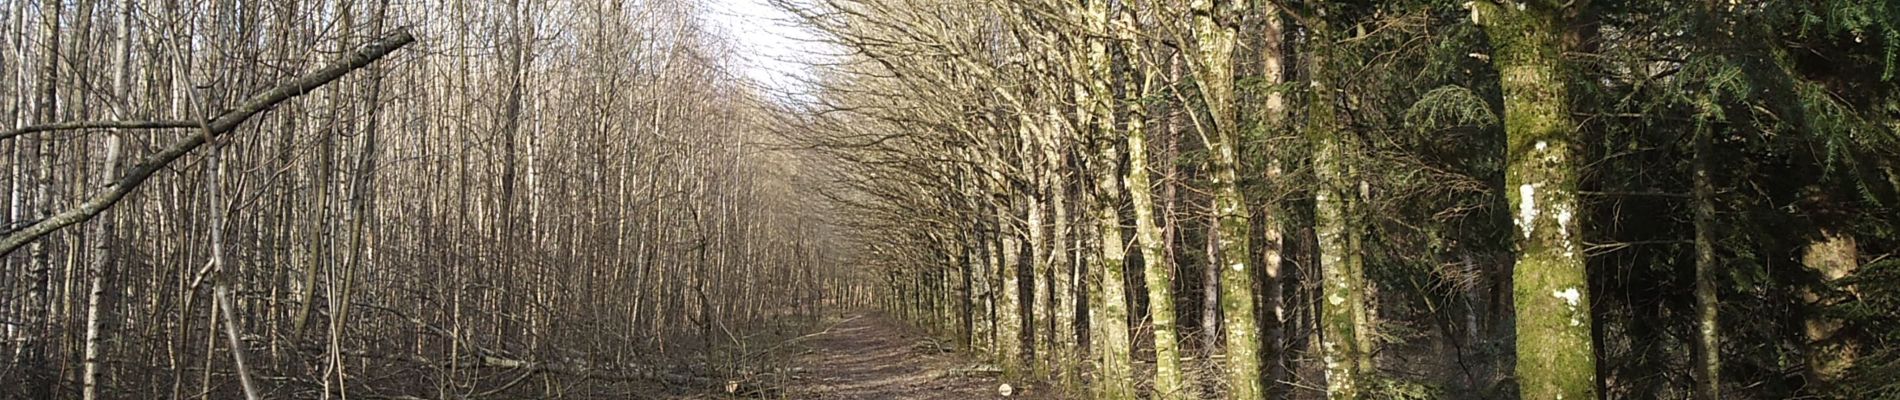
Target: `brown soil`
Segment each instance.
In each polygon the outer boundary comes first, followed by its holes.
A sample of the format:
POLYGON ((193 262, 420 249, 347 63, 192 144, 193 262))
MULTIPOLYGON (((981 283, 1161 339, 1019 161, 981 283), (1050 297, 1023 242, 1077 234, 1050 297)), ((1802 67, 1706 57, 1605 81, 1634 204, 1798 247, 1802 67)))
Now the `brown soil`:
POLYGON ((842 400, 869 399, 937 400, 964 399, 1039 399, 1052 397, 1033 389, 1026 391, 1022 383, 1010 382, 1014 392, 1009 398, 999 394, 1000 377, 995 372, 983 372, 965 354, 945 352, 929 337, 911 332, 880 314, 855 314, 845 316, 829 324, 827 329, 806 339, 804 346, 810 350, 796 358, 792 365, 798 367, 784 393, 786 398, 842 400))

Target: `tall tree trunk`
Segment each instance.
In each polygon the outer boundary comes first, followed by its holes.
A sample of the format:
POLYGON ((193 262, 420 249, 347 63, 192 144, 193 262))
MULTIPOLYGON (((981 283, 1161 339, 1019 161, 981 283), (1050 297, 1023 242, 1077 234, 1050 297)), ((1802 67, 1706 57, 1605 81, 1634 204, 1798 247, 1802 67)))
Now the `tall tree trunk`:
POLYGON ((211 178, 207 183, 211 192, 210 244, 212 261, 215 265, 212 273, 215 306, 222 324, 221 329, 227 340, 233 363, 233 369, 239 380, 240 386, 246 399, 257 400, 261 398, 252 378, 245 343, 240 332, 231 286, 236 267, 231 264, 225 244, 224 230, 228 217, 227 213, 231 208, 224 198, 223 178, 227 171, 221 156, 213 155, 211 163, 207 166, 211 178))
MULTIPOLYGON (((99 340, 103 333, 102 320, 102 301, 105 277, 113 260, 112 252, 117 239, 111 237, 115 232, 115 218, 105 218, 92 225, 92 230, 86 235, 93 245, 93 255, 88 270, 88 284, 82 378, 82 399, 91 400, 98 398, 99 357, 102 351, 99 340)), ((132 94, 131 74, 132 28, 135 3, 121 4, 119 24, 117 58, 114 63, 114 87, 118 93, 132 94)), ((122 142, 121 134, 113 133, 106 138, 104 163, 96 175, 92 187, 102 187, 108 185, 112 176, 117 176, 122 142)), ((116 115, 122 120, 130 120, 129 104, 121 104, 116 115)))
POLYGON ((1077 86, 1075 92, 1078 124, 1090 134, 1084 136, 1093 142, 1094 157, 1087 157, 1087 170, 1094 173, 1094 195, 1087 205, 1093 205, 1096 250, 1101 252, 1088 270, 1100 274, 1100 280, 1089 283, 1089 325, 1096 361, 1096 398, 1134 398, 1134 361, 1129 334, 1129 284, 1123 263, 1127 261, 1127 245, 1121 238, 1121 192, 1117 186, 1120 175, 1114 172, 1121 161, 1121 152, 1115 145, 1115 112, 1110 87, 1110 59, 1106 39, 1110 17, 1110 0, 1085 0, 1080 11, 1090 37, 1080 41, 1072 60, 1077 66, 1077 86))
POLYGON ((1562 59, 1565 48, 1564 33, 1575 10, 1551 0, 1537 0, 1506 7, 1490 2, 1472 2, 1474 23, 1483 27, 1495 49, 1491 57, 1502 80, 1507 141, 1505 184, 1515 217, 1517 258, 1514 273, 1514 299, 1517 317, 1517 372, 1521 396, 1527 399, 1588 399, 1597 397, 1597 375, 1585 262, 1581 247, 1578 195, 1577 128, 1571 117, 1567 81, 1569 72, 1562 59))
MULTIPOLYGON (((1286 378, 1285 356, 1286 310, 1283 290, 1285 283, 1283 277, 1284 231, 1278 199, 1269 199, 1261 205, 1260 221, 1256 221, 1261 227, 1260 259, 1266 281, 1261 283, 1265 290, 1262 307, 1269 319, 1264 337, 1266 356, 1267 392, 1262 393, 1263 397, 1272 395, 1286 378)), ((1258 11, 1262 19, 1260 50, 1262 56, 1260 73, 1266 84, 1275 85, 1286 82, 1285 65, 1287 55, 1284 45, 1285 26, 1279 9, 1271 5, 1263 5, 1258 11)), ((1270 128, 1283 126, 1287 116, 1286 101, 1281 91, 1268 90, 1260 105, 1261 123, 1270 128)), ((1267 185, 1284 185, 1282 159, 1270 156, 1262 161, 1263 179, 1267 185)))
POLYGON ((1189 4, 1193 11, 1192 30, 1196 39, 1198 67, 1194 72, 1212 121, 1208 147, 1211 159, 1214 212, 1218 221, 1219 265, 1225 266, 1221 280, 1221 302, 1227 339, 1228 383, 1232 397, 1238 399, 1258 399, 1264 395, 1261 379, 1258 326, 1255 317, 1255 297, 1252 273, 1246 265, 1251 261, 1248 206, 1238 186, 1238 116, 1235 107, 1233 57, 1238 31, 1235 19, 1246 11, 1246 2, 1234 1, 1222 2, 1218 8, 1213 0, 1194 0, 1189 4))
POLYGON ((1697 315, 1698 332, 1694 350, 1696 363, 1693 373, 1697 400, 1721 400, 1720 389, 1720 342, 1719 303, 1716 286, 1716 259, 1714 246, 1715 192, 1711 178, 1710 163, 1714 126, 1703 126, 1696 129, 1693 147, 1693 171, 1695 274, 1695 286, 1694 293, 1697 315))
POLYGON ((1021 258, 1017 255, 1023 251, 1017 225, 1011 222, 1015 208, 1010 200, 1004 198, 994 207, 997 232, 997 247, 998 300, 996 305, 997 321, 997 359, 1004 369, 1014 374, 1021 365, 1024 342, 1022 336, 1023 318, 1020 285, 1021 258))
POLYGON ((1369 373, 1368 350, 1361 339, 1366 336, 1366 285, 1358 239, 1363 234, 1361 202, 1354 159, 1360 147, 1357 135, 1344 131, 1335 107, 1339 72, 1335 70, 1328 27, 1316 27, 1315 47, 1309 57, 1309 70, 1313 78, 1307 135, 1312 149, 1312 161, 1316 184, 1314 189, 1315 221, 1321 277, 1321 348, 1326 376, 1328 398, 1357 399, 1362 389, 1363 374, 1369 373))
MULTIPOLYGON (((51 263, 47 240, 36 240, 30 245, 27 269, 28 289, 24 312, 27 341, 19 343, 25 356, 24 360, 34 380, 24 393, 36 393, 35 389, 51 390, 55 376, 45 373, 52 370, 51 366, 43 365, 50 355, 49 340, 56 315, 52 311, 55 300, 51 291, 51 263)), ((63 6, 64 0, 46 0, 41 2, 41 39, 45 44, 38 77, 34 123, 52 123, 58 118, 60 76, 63 6)), ((32 187, 26 195, 26 214, 40 219, 51 215, 53 156, 49 150, 53 146, 49 139, 38 138, 21 144, 37 171, 31 171, 32 187)))
POLYGON ((1088 269, 1101 275, 1098 281, 1091 282, 1089 323, 1092 328, 1091 335, 1095 338, 1092 344, 1098 354, 1099 371, 1096 397, 1102 399, 1129 399, 1135 396, 1132 379, 1132 366, 1126 297, 1127 284, 1124 275, 1125 245, 1120 232, 1120 215, 1116 204, 1119 198, 1113 165, 1118 153, 1112 140, 1097 136, 1097 158, 1090 169, 1096 171, 1096 187, 1093 204, 1100 253, 1088 269))
MULTIPOLYGON (((1130 115, 1124 127, 1129 164, 1125 180, 1133 207, 1137 239, 1143 259, 1149 305, 1149 316, 1153 325, 1156 366, 1155 386, 1155 399, 1185 399, 1191 395, 1180 362, 1173 289, 1174 272, 1166 260, 1171 256, 1165 252, 1161 232, 1157 226, 1154 195, 1148 169, 1146 126, 1147 113, 1144 105, 1134 101, 1129 107, 1130 115)), ((1146 94, 1154 79, 1152 67, 1139 67, 1144 71, 1141 86, 1128 92, 1146 94)), ((1130 32, 1121 39, 1129 44, 1130 52, 1138 54, 1142 51, 1130 32)), ((1133 12, 1123 12, 1122 23, 1131 25, 1134 21, 1133 12)))
MULTIPOLYGON (((114 218, 103 218, 93 223, 86 236, 92 245, 92 252, 87 271, 86 317, 83 357, 82 386, 82 398, 89 400, 98 398, 97 392, 99 368, 100 346, 99 340, 102 334, 102 317, 101 300, 104 290, 104 279, 113 260, 112 252, 115 241, 111 237, 114 232, 114 218)), ((94 187, 101 187, 107 184, 108 177, 116 174, 121 144, 120 134, 112 133, 107 137, 104 161, 100 173, 96 174, 94 187)))
POLYGON ((1073 322, 1075 318, 1075 289, 1070 248, 1069 182, 1066 173, 1069 137, 1062 128, 1060 109, 1050 107, 1050 123, 1044 131, 1040 142, 1046 181, 1044 185, 1050 217, 1047 222, 1051 232, 1046 249, 1047 271, 1040 279, 1049 287, 1044 309, 1049 310, 1047 329, 1044 336, 1052 352, 1044 356, 1055 365, 1061 379, 1068 380, 1078 378, 1079 372, 1073 322))
POLYGON ((974 291, 972 274, 979 269, 973 265, 972 248, 978 236, 972 233, 973 229, 965 229, 965 235, 959 243, 957 264, 959 281, 958 288, 957 318, 959 327, 958 331, 959 347, 965 351, 974 349, 976 332, 975 323, 974 291))
POLYGON ((1087 169, 1093 171, 1095 183, 1092 202, 1099 255, 1088 269, 1101 277, 1091 282, 1088 321, 1098 364, 1096 399, 1127 399, 1135 397, 1125 273, 1125 244, 1121 235, 1117 165, 1121 157, 1113 132, 1115 125, 1110 88, 1110 62, 1107 43, 1103 38, 1109 33, 1109 0, 1085 0, 1083 12, 1087 30, 1092 35, 1078 51, 1082 88, 1076 92, 1082 127, 1089 130, 1095 154, 1089 161, 1087 169))
POLYGON ((1016 282, 1011 285, 1017 289, 1017 311, 1020 345, 1020 362, 1038 374, 1043 371, 1043 360, 1038 359, 1037 327, 1038 309, 1037 293, 1040 287, 1037 283, 1038 269, 1043 267, 1038 255, 1040 222, 1038 209, 1040 203, 1032 193, 1025 201, 1022 218, 1028 223, 1023 224, 1024 231, 1018 237, 1016 275, 1016 282))

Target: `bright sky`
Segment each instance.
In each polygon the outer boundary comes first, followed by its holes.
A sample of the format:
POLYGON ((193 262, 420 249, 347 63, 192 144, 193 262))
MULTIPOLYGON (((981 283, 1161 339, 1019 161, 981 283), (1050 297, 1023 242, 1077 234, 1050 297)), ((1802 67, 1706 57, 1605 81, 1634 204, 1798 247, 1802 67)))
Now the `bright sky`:
POLYGON ((812 33, 795 25, 794 17, 763 0, 702 0, 706 6, 706 17, 743 52, 741 62, 748 77, 780 96, 795 95, 806 90, 801 82, 811 77, 809 61, 823 52, 811 41, 812 33))

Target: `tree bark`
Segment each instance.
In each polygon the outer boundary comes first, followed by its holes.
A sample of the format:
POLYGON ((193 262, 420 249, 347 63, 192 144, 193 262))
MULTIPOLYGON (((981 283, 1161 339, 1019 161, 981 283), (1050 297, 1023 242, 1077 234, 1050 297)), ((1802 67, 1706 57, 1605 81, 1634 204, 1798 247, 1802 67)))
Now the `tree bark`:
POLYGON ((1087 169, 1093 172, 1093 196, 1084 203, 1093 206, 1094 225, 1099 253, 1087 269, 1100 275, 1099 279, 1090 281, 1088 322, 1098 371, 1095 392, 1097 399, 1127 399, 1136 397, 1134 385, 1126 278, 1125 273, 1126 244, 1122 237, 1118 204, 1120 200, 1117 169, 1121 155, 1114 136, 1115 119, 1111 96, 1109 45, 1105 38, 1109 33, 1110 5, 1108 0, 1086 0, 1081 8, 1085 31, 1090 36, 1074 49, 1080 86, 1076 90, 1079 125, 1087 130, 1095 154, 1088 159, 1087 169))
POLYGON ((1337 71, 1332 70, 1330 43, 1325 41, 1331 31, 1326 27, 1315 27, 1317 44, 1309 56, 1309 70, 1313 78, 1307 135, 1313 151, 1315 221, 1323 302, 1320 309, 1321 347, 1328 397, 1338 399, 1357 399, 1363 389, 1363 375, 1369 373, 1368 350, 1361 339, 1366 336, 1366 284, 1358 238, 1363 232, 1361 202, 1354 158, 1360 148, 1357 136, 1343 130, 1334 102, 1337 94, 1337 71))
POLYGON ((1694 137, 1692 166, 1693 170, 1694 210, 1695 286, 1694 293, 1697 315, 1697 332, 1694 352, 1696 365, 1693 371, 1696 400, 1721 400, 1720 367, 1720 340, 1719 299, 1717 294, 1716 259, 1714 244, 1715 192, 1711 177, 1710 162, 1714 126, 1698 127, 1694 137))
POLYGON ((1125 180, 1135 214, 1136 234, 1142 255, 1149 302, 1149 315, 1153 326, 1156 363, 1155 399, 1183 399, 1191 396, 1180 362, 1173 290, 1174 274, 1166 260, 1169 255, 1165 253, 1160 232, 1156 222, 1154 195, 1149 177, 1144 106, 1136 104, 1129 107, 1134 110, 1124 128, 1129 164, 1125 180))
MULTIPOLYGON (((1283 279, 1284 229, 1280 199, 1269 198, 1262 206, 1261 219, 1260 255, 1265 281, 1260 283, 1266 289, 1263 297, 1267 328, 1264 337, 1267 365, 1263 367, 1267 384, 1262 396, 1272 396, 1286 376, 1285 350, 1287 317, 1283 290, 1287 280, 1283 279)), ((1285 66, 1288 56, 1283 43, 1286 34, 1284 21, 1278 8, 1270 3, 1264 3, 1257 12, 1263 20, 1259 52, 1262 56, 1260 74, 1267 84, 1276 85, 1286 82, 1285 66)), ((1261 123, 1270 128, 1282 126, 1287 118, 1286 101, 1281 91, 1268 90, 1260 106, 1261 123)), ((1263 179, 1269 187, 1286 184, 1280 158, 1270 156, 1262 161, 1263 179)))
MULTIPOLYGON (((88 286, 82 376, 82 399, 93 400, 98 398, 99 359, 102 351, 99 341, 103 333, 102 320, 102 301, 105 277, 113 260, 115 221, 111 217, 92 225, 92 231, 86 235, 93 245, 93 252, 88 271, 88 286)), ((120 93, 131 93, 133 89, 131 79, 131 44, 134 38, 132 29, 134 9, 132 4, 121 5, 118 33, 119 46, 115 62, 114 87, 120 93)), ((110 183, 107 177, 117 175, 123 139, 117 134, 111 134, 106 138, 104 162, 95 176, 94 187, 105 186, 110 183)), ((126 109, 130 105, 121 105, 117 113, 121 118, 130 113, 126 109)))
POLYGON ((1516 210, 1516 265, 1514 271, 1514 298, 1517 316, 1517 374, 1523 399, 1588 399, 1597 397, 1597 375, 1588 289, 1579 223, 1577 133, 1568 102, 1567 70, 1562 59, 1565 48, 1564 33, 1569 24, 1570 5, 1547 0, 1522 2, 1511 8, 1485 1, 1472 2, 1474 23, 1483 27, 1495 49, 1491 57, 1500 75, 1504 98, 1504 121, 1507 138, 1505 183, 1511 208, 1516 210))
POLYGON ((1238 399, 1258 399, 1264 395, 1259 354, 1260 340, 1255 313, 1255 296, 1252 274, 1248 269, 1251 258, 1249 233, 1250 227, 1248 206, 1238 186, 1238 117, 1235 106, 1233 60, 1238 28, 1233 19, 1245 12, 1245 2, 1234 1, 1224 2, 1219 8, 1213 0, 1194 0, 1189 4, 1193 12, 1192 30, 1197 41, 1195 48, 1198 67, 1194 72, 1212 120, 1208 146, 1211 160, 1214 212, 1218 221, 1219 265, 1225 266, 1221 280, 1221 303, 1227 340, 1228 386, 1232 397, 1238 399))
MULTIPOLYGON (((1815 291, 1810 289, 1802 292, 1803 299, 1809 308, 1809 315, 1803 322, 1803 329, 1807 342, 1807 361, 1808 377, 1816 382, 1822 391, 1832 390, 1860 357, 1860 343, 1851 336, 1841 332, 1847 326, 1844 321, 1819 315, 1819 309, 1832 305, 1815 291)), ((1823 229, 1818 239, 1807 244, 1803 250, 1802 259, 1804 266, 1818 275, 1823 284, 1830 285, 1839 280, 1852 276, 1859 267, 1859 251, 1857 239, 1853 234, 1839 230, 1823 229)))
POLYGON ((232 359, 234 372, 237 376, 244 396, 249 400, 257 400, 261 398, 253 380, 245 342, 240 331, 231 286, 236 267, 231 264, 225 244, 224 232, 229 216, 230 205, 226 204, 223 194, 223 176, 227 173, 220 156, 213 156, 211 162, 206 167, 211 174, 207 184, 211 193, 209 200, 212 208, 210 223, 210 256, 215 265, 212 274, 215 308, 220 313, 221 329, 226 339, 232 359))

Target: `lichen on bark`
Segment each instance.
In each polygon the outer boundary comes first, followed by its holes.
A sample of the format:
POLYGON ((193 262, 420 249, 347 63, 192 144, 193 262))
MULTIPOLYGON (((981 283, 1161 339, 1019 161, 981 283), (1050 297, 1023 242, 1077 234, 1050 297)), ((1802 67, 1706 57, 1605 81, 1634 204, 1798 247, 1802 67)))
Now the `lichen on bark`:
POLYGON ((1581 225, 1571 220, 1577 209, 1577 167, 1574 157, 1577 128, 1571 119, 1563 53, 1566 47, 1563 37, 1574 5, 1540 0, 1502 4, 1485 1, 1471 2, 1473 21, 1482 26, 1494 47, 1492 59, 1502 81, 1507 141, 1506 187, 1516 189, 1516 196, 1506 196, 1517 216, 1517 260, 1513 275, 1517 333, 1517 374, 1522 399, 1596 399, 1596 372, 1584 257, 1579 250, 1581 225))
POLYGON ((1227 336, 1228 384, 1231 398, 1244 399, 1262 398, 1264 389, 1260 380, 1261 366, 1258 352, 1260 345, 1255 317, 1255 300, 1252 275, 1246 268, 1251 256, 1248 236, 1250 225, 1246 204, 1238 188, 1237 176, 1238 120, 1234 102, 1233 57, 1237 34, 1236 26, 1221 23, 1221 19, 1242 15, 1247 2, 1233 1, 1218 4, 1210 0, 1193 0, 1189 6, 1194 10, 1193 29, 1198 46, 1195 50, 1199 66, 1195 73, 1214 128, 1208 145, 1211 155, 1213 193, 1218 230, 1219 265, 1226 265, 1230 269, 1221 276, 1220 300, 1227 336))

